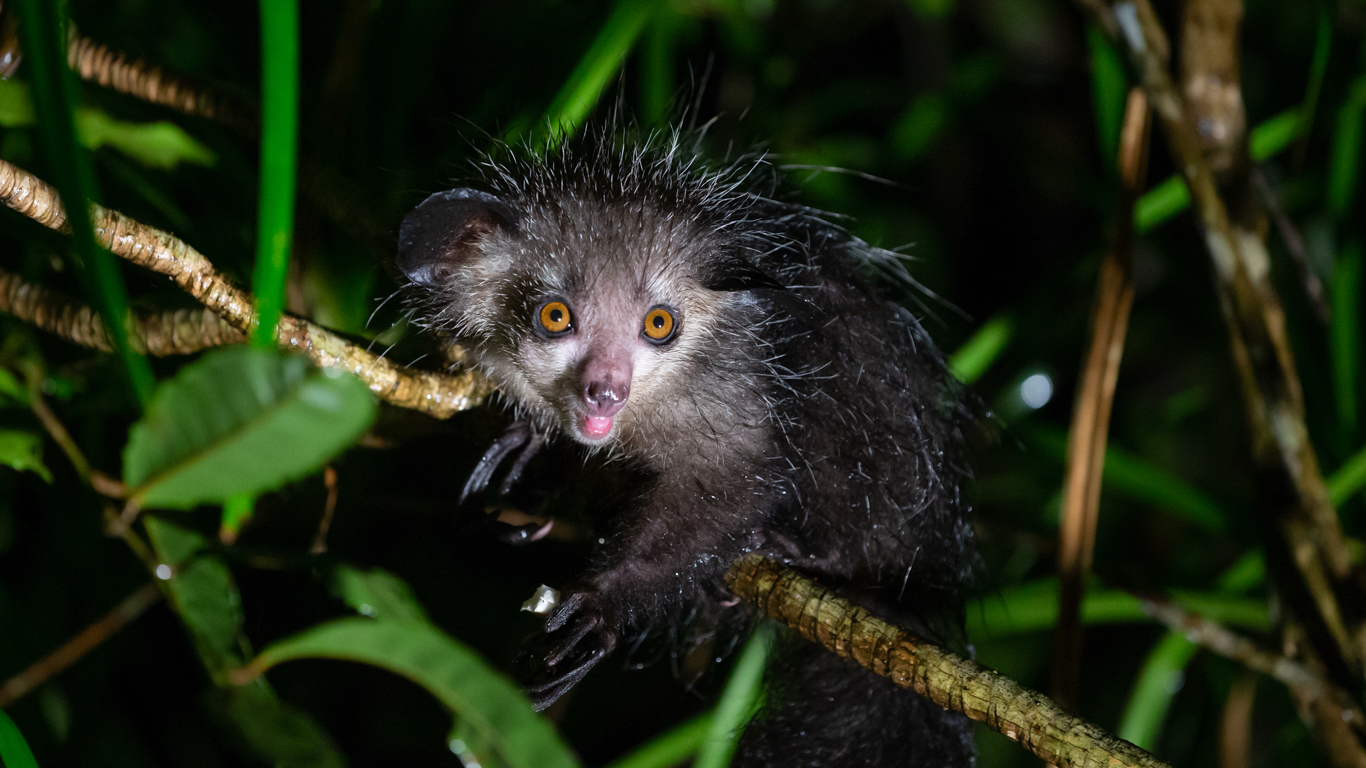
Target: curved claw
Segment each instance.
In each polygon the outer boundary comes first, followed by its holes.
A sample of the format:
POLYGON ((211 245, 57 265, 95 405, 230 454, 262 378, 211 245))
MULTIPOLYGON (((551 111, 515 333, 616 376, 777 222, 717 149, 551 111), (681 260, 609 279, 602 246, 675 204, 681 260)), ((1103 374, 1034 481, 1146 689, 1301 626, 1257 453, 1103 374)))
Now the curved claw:
MULTIPOLYGON (((463 489, 459 500, 462 504, 471 497, 482 493, 487 487, 494 473, 509 454, 526 444, 536 436, 530 424, 518 421, 511 424, 505 433, 490 446, 471 473, 463 489)), ((526 465, 519 456, 516 464, 526 465)), ((521 469, 514 465, 514 469, 520 474, 521 469)))
POLYGON ((519 480, 528 463, 539 452, 545 441, 545 436, 532 430, 529 438, 501 484, 499 489, 500 495, 508 495, 513 487, 519 480))
POLYGON ((585 677, 609 652, 603 648, 599 648, 586 655, 570 668, 558 674, 552 679, 544 683, 527 687, 526 691, 531 694, 533 709, 538 712, 548 708, 585 677))

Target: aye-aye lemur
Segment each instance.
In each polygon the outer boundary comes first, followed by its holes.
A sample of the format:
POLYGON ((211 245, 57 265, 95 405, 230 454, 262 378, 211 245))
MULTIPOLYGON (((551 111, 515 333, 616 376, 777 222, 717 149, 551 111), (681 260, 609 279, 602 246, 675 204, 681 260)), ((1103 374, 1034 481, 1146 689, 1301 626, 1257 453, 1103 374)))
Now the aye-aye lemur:
MULTIPOLYGON (((467 360, 492 379, 521 422, 487 456, 471 485, 478 491, 507 454, 548 434, 561 434, 630 466, 640 478, 591 568, 548 615, 544 683, 530 688, 539 709, 556 700, 633 631, 683 621, 688 608, 739 611, 721 577, 739 556, 758 551, 839 588, 856 601, 945 639, 961 624, 963 591, 976 557, 960 489, 964 476, 961 408, 939 352, 909 312, 882 297, 859 273, 901 269, 897 256, 871 247, 810 209, 776 199, 777 173, 760 155, 712 166, 696 151, 697 135, 679 131, 641 138, 602 128, 540 155, 511 150, 482 162, 477 186, 434 193, 404 219, 396 264, 408 279, 411 308, 419 325, 466 348, 467 360)), ((974 762, 969 730, 963 718, 800 639, 785 641, 768 675, 768 704, 742 736, 736 766, 967 766, 974 762)))

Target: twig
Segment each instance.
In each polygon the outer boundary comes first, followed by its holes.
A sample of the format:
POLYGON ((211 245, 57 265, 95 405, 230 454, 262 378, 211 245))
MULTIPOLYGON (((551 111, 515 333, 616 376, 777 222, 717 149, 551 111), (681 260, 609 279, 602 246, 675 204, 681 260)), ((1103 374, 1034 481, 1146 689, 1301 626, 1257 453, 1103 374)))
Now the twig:
POLYGON ((311 549, 312 554, 324 554, 327 550, 327 536, 334 516, 338 498, 337 475, 333 466, 329 464, 324 469, 324 483, 327 494, 323 513, 315 539, 311 549))
POLYGON ((231 95, 217 88, 210 88, 182 76, 169 75, 160 68, 139 59, 133 59, 102 44, 76 34, 74 27, 68 47, 68 62, 81 78, 148 102, 164 106, 187 115, 218 121, 246 135, 255 135, 259 129, 259 108, 251 100, 231 95))
MULTIPOLYGON (((455 376, 408 370, 347 342, 340 337, 305 320, 287 316, 281 319, 276 340, 283 349, 303 353, 320 366, 341 368, 357 376, 384 401, 442 419, 479 404, 492 392, 492 385, 479 373, 469 370, 455 376)), ((177 238, 97 205, 90 206, 98 242, 126 260, 172 278, 175 283, 246 336, 257 322, 250 295, 217 273, 207 258, 177 238)), ((55 190, 34 176, 5 161, 0 161, 0 202, 49 228, 64 231, 67 219, 55 190)))
POLYGON ((1297 227, 1284 210, 1277 192, 1271 185, 1264 171, 1260 168, 1252 168, 1251 179, 1296 265, 1310 307, 1320 321, 1326 324, 1330 321, 1330 309, 1325 297, 1322 283, 1310 264, 1306 247, 1297 227))
POLYGON ((70 667, 81 658, 139 616, 162 596, 157 586, 150 582, 143 585, 127 597, 105 616, 89 626, 49 655, 33 664, 0 687, 0 709, 6 708, 50 678, 70 667))
POLYGON ((1078 694, 1081 645, 1080 607, 1085 577, 1091 570, 1098 516, 1102 474, 1111 410, 1134 296, 1133 273, 1133 205, 1141 191, 1145 174, 1149 129, 1147 101, 1139 88, 1129 91, 1118 160, 1121 179, 1121 197, 1113 241, 1102 262, 1092 310, 1091 339, 1070 428, 1062 517, 1059 533, 1060 610, 1054 649, 1054 695, 1063 706, 1075 706, 1078 694))
POLYGON ((1221 656, 1237 662, 1248 668, 1266 675, 1290 687, 1302 689, 1317 697, 1331 694, 1335 687, 1304 665, 1288 657, 1259 648, 1255 643, 1212 621, 1169 602, 1144 599, 1143 604, 1146 613, 1159 622, 1181 633, 1190 641, 1221 656))
POLYGON ((1249 671, 1243 671, 1234 678, 1220 719, 1218 768, 1252 768, 1250 751, 1252 732, 1252 719, 1257 677, 1249 671))
MULTIPOLYGON (((107 352, 113 351, 113 346, 103 320, 96 310, 70 297, 24 280, 16 274, 0 269, 0 310, 41 329, 79 345, 107 352)), ((244 342, 243 335, 216 314, 205 309, 180 309, 160 312, 130 313, 128 325, 130 346, 141 354, 164 356, 196 353, 206 348, 244 342)))
POLYGON ((736 595, 757 606, 762 613, 781 622, 828 649, 949 709, 963 714, 1016 741, 1040 757, 1060 767, 1135 766, 1154 768, 1167 765, 1147 752, 1079 718, 1071 716, 1051 700, 969 660, 965 660, 880 619, 800 575, 756 554, 737 561, 727 576, 727 585, 736 595))

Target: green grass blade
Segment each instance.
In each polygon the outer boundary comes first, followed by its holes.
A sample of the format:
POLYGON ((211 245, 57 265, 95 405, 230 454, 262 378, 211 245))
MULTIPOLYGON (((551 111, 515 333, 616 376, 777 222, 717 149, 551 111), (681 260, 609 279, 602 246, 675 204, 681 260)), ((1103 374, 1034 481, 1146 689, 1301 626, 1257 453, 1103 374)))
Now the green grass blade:
MULTIPOLYGON (((1189 193, 1184 181, 1179 175, 1173 175, 1156 184, 1135 202, 1135 228, 1138 233, 1144 233, 1169 220, 1187 209, 1190 203, 1189 193)), ((1256 126, 1249 132, 1249 152, 1254 161, 1261 162, 1287 149, 1299 135, 1301 110, 1291 109, 1278 114, 1256 126)))
POLYGON ((1319 13, 1315 44, 1302 110, 1297 131, 1298 135, 1307 139, 1311 133, 1316 114, 1318 102, 1330 55, 1333 29, 1333 13, 1328 4, 1324 2, 1319 13))
POLYGON ((1327 488, 1330 499, 1335 506, 1341 506, 1356 493, 1366 486, 1366 448, 1363 448, 1344 462, 1341 467, 1326 479, 1327 488))
POLYGON ((1330 335, 1331 347, 1331 365, 1339 435, 1342 447, 1354 446, 1357 437, 1359 352, 1361 343, 1360 324, 1360 291, 1363 275, 1361 246, 1359 242, 1346 246, 1333 269, 1331 297, 1332 302, 1330 335))
MULTIPOLYGON (((1106 450, 1102 479, 1105 486, 1179 515, 1202 529, 1213 532, 1224 531, 1228 517, 1218 504, 1205 494, 1176 476, 1143 459, 1114 446, 1109 446, 1106 450)), ((1022 432, 1026 437, 1045 451, 1052 458, 1060 463, 1066 460, 1067 436, 1063 430, 1043 424, 1035 424, 1022 432)))
POLYGON ((129 348, 126 321, 128 311, 128 298, 115 256, 96 245, 93 226, 88 215, 88 205, 98 198, 94 173, 89 155, 80 145, 74 123, 74 105, 78 95, 77 83, 66 65, 62 11, 63 4, 46 0, 19 0, 18 11, 24 22, 19 28, 27 62, 31 64, 34 105, 39 124, 39 135, 58 191, 69 215, 72 248, 86 292, 98 307, 118 353, 123 360, 136 400, 144 406, 150 398, 154 384, 154 376, 146 359, 129 348))
POLYGON ((1119 736, 1146 750, 1153 750, 1175 694, 1180 688, 1185 669, 1199 647, 1178 633, 1169 632, 1149 654, 1140 673, 1118 727, 1119 736))
POLYGON ((712 717, 711 711, 700 714, 660 735, 609 765, 607 768, 672 768, 682 763, 696 752, 710 732, 712 717))
POLYGON ((950 357, 949 367, 954 376, 964 383, 971 384, 980 378, 1010 342, 1014 329, 1012 317, 1005 315, 997 315, 986 322, 950 357))
POLYGON ((260 321, 252 336, 253 345, 263 347, 274 347, 275 328, 283 310, 293 223, 297 157, 299 66, 299 17, 298 0, 261 0, 263 74, 262 81, 261 164, 256 263, 252 282, 260 321))
POLYGON ((652 125, 662 125, 670 116, 670 106, 676 90, 675 59, 679 21, 679 17, 665 7, 656 14, 646 34, 640 61, 641 77, 642 107, 645 119, 652 125))
POLYGON ((616 74, 659 5, 658 0, 619 0, 593 42, 547 109, 546 116, 551 144, 572 133, 585 119, 607 85, 616 74))
POLYGON ((755 632, 743 650, 726 684, 709 725, 708 733, 698 750, 693 768, 724 768, 728 766, 744 727, 757 709, 762 695, 762 676, 769 652, 777 633, 776 624, 766 620, 755 632))
POLYGON ((1109 172, 1117 168, 1121 126, 1127 97, 1128 83, 1124 63, 1104 32, 1095 23, 1087 26, 1087 41, 1090 54, 1093 110, 1095 114, 1097 135, 1104 168, 1109 172))
POLYGON ((1354 80, 1339 111, 1333 139, 1329 171, 1328 208, 1335 217, 1341 217, 1347 213, 1355 193, 1361 152, 1363 113, 1366 108, 1366 75, 1361 75, 1354 80))
POLYGON ((15 724, 4 711, 0 709, 0 764, 6 768, 37 768, 36 759, 15 724))
POLYGON ((286 661, 309 658, 326 658, 359 662, 385 669, 420 685, 453 710, 513 768, 576 768, 578 761, 548 721, 536 714, 517 686, 487 665, 475 652, 424 621, 375 621, 363 618, 346 618, 319 625, 277 642, 263 650, 252 665, 262 671, 286 661))
MULTIPOLYGON (((968 634, 975 639, 1011 636, 1050 629, 1056 624, 1058 613, 1058 584, 1055 578, 1046 578, 1002 590, 995 594, 970 603, 968 611, 968 634)), ((1263 630, 1270 625, 1268 610, 1264 600, 1203 592, 1173 592, 1172 598, 1174 602, 1209 619, 1231 625, 1263 630)), ((1083 599, 1081 612, 1083 624, 1152 623, 1138 597, 1124 591, 1089 589, 1083 599)))

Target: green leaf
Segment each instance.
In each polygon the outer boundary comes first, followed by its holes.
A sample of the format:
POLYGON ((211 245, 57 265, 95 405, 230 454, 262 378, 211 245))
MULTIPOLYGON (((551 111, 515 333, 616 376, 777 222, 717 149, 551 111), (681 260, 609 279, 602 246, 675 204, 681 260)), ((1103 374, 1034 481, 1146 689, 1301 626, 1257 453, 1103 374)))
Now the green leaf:
MULTIPOLYGON (((1143 459, 1114 446, 1109 446, 1106 450, 1102 478, 1104 485, 1176 514, 1207 531, 1216 532, 1224 530, 1227 518, 1225 512, 1208 496, 1178 477, 1143 459)), ((1042 424, 1036 424, 1023 432, 1031 442, 1042 448, 1059 463, 1065 461, 1068 437, 1063 430, 1042 424)))
POLYGON ((1359 172, 1363 126, 1363 113, 1366 109, 1366 74, 1354 80, 1338 114, 1329 166, 1328 209, 1337 217, 1344 216, 1348 211, 1355 194, 1359 172))
POLYGON ((899 161, 909 163, 921 157, 931 146, 949 120, 949 101, 941 94, 932 92, 916 96, 893 124, 888 139, 899 161))
POLYGON ((309 715, 279 700, 271 688, 262 680, 229 691, 228 714, 238 728, 251 751, 267 762, 281 768, 345 768, 346 760, 335 748, 329 737, 309 715))
POLYGON ((8 768, 37 768, 36 759, 14 723, 4 711, 0 709, 0 764, 8 768))
POLYGON ((612 13, 604 23, 598 34, 547 109, 546 116, 552 142, 572 133, 584 120, 635 44, 647 23, 661 4, 658 0, 618 0, 612 13))
POLYGON ((257 497, 253 494, 235 494, 224 500, 220 521, 220 528, 219 532, 220 540, 227 544, 231 544, 235 542, 242 528, 253 516, 257 497))
POLYGON ((24 431, 0 429, 0 464, 19 471, 31 471, 43 478, 47 482, 51 484, 53 477, 42 461, 43 447, 43 439, 41 435, 24 431))
POLYGON ((1008 344, 1013 334, 1013 320, 1007 315, 999 315, 990 319, 979 328, 950 358, 949 367, 954 376, 964 383, 971 384, 983 375, 1008 344))
POLYGON ((240 633, 242 618, 240 597, 233 577, 221 558, 206 551, 206 539, 197 532, 155 516, 146 516, 144 522, 149 540, 157 556, 170 570, 167 586, 169 601, 188 629, 211 675, 220 680, 224 671, 241 664, 243 640, 240 633))
POLYGON ((1177 632, 1169 632, 1148 655, 1120 721, 1117 732, 1119 736, 1146 750, 1153 750, 1175 694, 1180 688, 1186 667, 1199 647, 1177 632))
POLYGON ((710 733, 713 712, 705 712, 663 733, 609 765, 608 768, 672 768, 680 764, 695 753, 710 733))
POLYGON ((82 144, 92 150, 107 146, 117 150, 146 166, 169 170, 182 163, 211 167, 217 161, 214 153, 174 124, 169 122, 135 123, 117 120, 96 109, 82 108, 75 113, 76 125, 82 144))
POLYGON ((306 658, 326 658, 355 661, 383 668, 421 685, 469 723, 512 768, 568 768, 579 763, 549 723, 535 713, 516 685, 486 665, 472 650, 427 623, 414 622, 374 621, 361 618, 346 618, 321 625, 268 646, 253 662, 253 667, 263 670, 287 661, 306 658))
POLYGON ((142 506, 187 509, 201 503, 221 503, 235 494, 259 494, 307 475, 360 436, 375 417, 376 404, 364 384, 335 370, 313 369, 304 359, 265 349, 230 347, 208 353, 159 387, 144 419, 133 426, 124 456, 124 480, 142 506))
POLYGON ((29 405, 29 393, 27 389, 16 377, 12 372, 0 367, 0 395, 26 407, 29 405))
MULTIPOLYGON (((1058 613, 1058 584, 1056 578, 1046 578, 1002 590, 995 595, 972 602, 967 610, 969 637, 980 638, 1006 636, 1050 629, 1056 624, 1058 613)), ((1229 596, 1215 593, 1174 592, 1171 597, 1175 603, 1215 621, 1248 628, 1265 629, 1271 625, 1265 600, 1229 596)), ((1082 603, 1081 615, 1083 624, 1149 623, 1153 620, 1146 613, 1139 598, 1123 591, 1088 589, 1082 603)))
POLYGON ((764 621, 747 643, 733 669, 710 721, 707 735, 699 747, 693 768, 724 768, 729 764, 743 729, 759 708, 763 691, 761 684, 763 672, 772 645, 777 634, 777 624, 771 621, 764 621))
POLYGON ((1353 243, 1345 248, 1333 268, 1331 298, 1330 332, 1331 366, 1337 413, 1338 436, 1344 449, 1354 445, 1357 437, 1358 415, 1358 378, 1359 374, 1361 281, 1363 277, 1363 253, 1359 243, 1353 243))
POLYGON ((1091 63, 1092 97, 1096 119, 1096 130, 1104 168, 1109 171, 1117 167, 1120 137, 1128 90, 1128 79, 1123 61, 1101 28, 1095 24, 1089 24, 1086 31, 1091 63))
POLYGON ((363 571, 349 566, 340 566, 333 574, 333 584, 345 603, 362 615, 382 621, 412 622, 429 623, 428 616, 406 583, 388 571, 378 568, 363 571))

